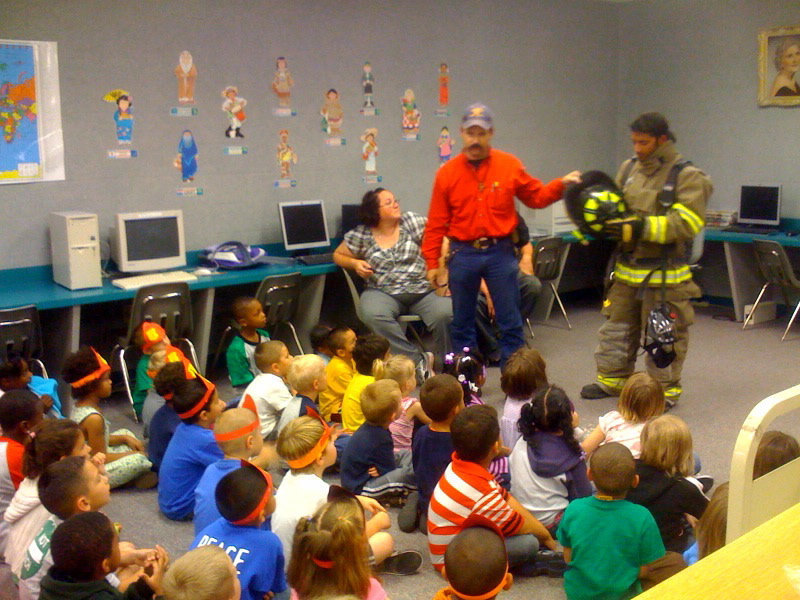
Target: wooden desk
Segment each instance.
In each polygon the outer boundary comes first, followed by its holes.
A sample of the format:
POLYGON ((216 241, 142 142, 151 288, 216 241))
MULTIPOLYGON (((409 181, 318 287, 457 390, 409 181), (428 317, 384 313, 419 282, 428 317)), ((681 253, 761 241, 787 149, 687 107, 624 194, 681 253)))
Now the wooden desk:
POLYGON ((800 592, 794 590, 783 570, 784 565, 800 566, 800 503, 759 526, 695 564, 637 597, 637 600, 681 600, 743 599, 752 600, 784 600, 800 598, 800 592))
MULTIPOLYGON (((109 280, 104 278, 102 287, 72 291, 53 282, 51 266, 27 267, 0 271, 0 308, 34 304, 41 311, 47 311, 50 324, 45 336, 45 345, 48 351, 47 356, 57 361, 55 370, 57 374, 64 357, 78 349, 80 342, 81 309, 95 304, 132 299, 137 290, 124 290, 114 287, 109 280)), ((334 263, 313 266, 295 265, 263 265, 252 268, 199 277, 188 285, 192 293, 194 328, 192 339, 203 368, 208 357, 215 290, 219 288, 260 282, 265 276, 283 274, 300 271, 305 277, 295 326, 301 340, 308 339, 308 333, 319 319, 326 274, 338 270, 334 263)), ((196 266, 196 253, 190 253, 188 270, 196 266)))

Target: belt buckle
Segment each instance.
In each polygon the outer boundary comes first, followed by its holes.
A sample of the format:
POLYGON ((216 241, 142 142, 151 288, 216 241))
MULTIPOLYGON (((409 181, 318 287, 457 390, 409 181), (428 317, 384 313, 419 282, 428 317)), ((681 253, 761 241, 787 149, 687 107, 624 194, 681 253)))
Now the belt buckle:
POLYGON ((491 245, 492 239, 488 237, 481 237, 473 240, 472 245, 475 249, 484 250, 488 249, 491 245))

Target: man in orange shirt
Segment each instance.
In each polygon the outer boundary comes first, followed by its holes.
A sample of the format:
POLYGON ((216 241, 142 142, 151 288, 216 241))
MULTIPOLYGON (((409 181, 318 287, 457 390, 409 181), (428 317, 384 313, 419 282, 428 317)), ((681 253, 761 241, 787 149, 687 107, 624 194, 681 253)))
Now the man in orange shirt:
POLYGON ((443 236, 450 237, 449 279, 454 315, 451 327, 453 348, 459 351, 464 347, 477 348, 475 321, 476 304, 481 278, 485 280, 494 301, 496 320, 501 332, 501 367, 513 352, 524 344, 523 330, 519 307, 518 270, 511 235, 517 224, 514 196, 533 209, 546 207, 562 197, 565 185, 580 182, 580 172, 573 171, 546 184, 528 174, 519 159, 512 155, 492 148, 493 122, 491 111, 484 104, 473 104, 467 108, 461 123, 462 153, 446 163, 437 171, 422 246, 422 253, 427 265, 427 278, 438 292, 444 293, 449 270, 439 266, 443 236))

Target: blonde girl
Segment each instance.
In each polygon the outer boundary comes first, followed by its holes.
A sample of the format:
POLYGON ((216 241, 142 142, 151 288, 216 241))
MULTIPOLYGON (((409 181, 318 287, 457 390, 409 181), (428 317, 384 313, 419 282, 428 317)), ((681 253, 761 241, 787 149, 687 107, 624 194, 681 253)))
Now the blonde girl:
POLYGON ((648 419, 661 415, 665 410, 665 401, 663 388, 660 383, 647 373, 638 372, 629 377, 620 395, 617 410, 613 410, 600 417, 598 426, 591 432, 581 444, 584 451, 589 455, 602 444, 610 442, 618 442, 629 448, 635 458, 639 458, 641 454, 640 434, 648 419))
POLYGON ((641 437, 642 454, 635 467, 640 483, 628 493, 627 500, 645 506, 652 514, 659 528, 666 550, 681 553, 688 548, 691 536, 691 526, 685 514, 699 520, 709 502, 694 482, 687 479, 693 473, 694 461, 692 449, 692 437, 686 422, 673 415, 662 415, 648 421, 642 430, 641 437))
POLYGON ((695 532, 697 540, 684 554, 684 559, 689 566, 725 545, 727 524, 727 512, 729 492, 729 483, 725 482, 719 485, 715 490, 701 518, 695 528, 695 532))
POLYGON ((523 404, 527 404, 537 390, 548 386, 545 361, 537 350, 523 347, 514 352, 509 358, 501 373, 501 389, 506 394, 506 398, 500 422, 501 438, 505 446, 513 449, 521 435, 518 425, 523 404))
POLYGON ((389 428, 392 435, 394 449, 395 453, 405 449, 410 450, 415 420, 423 424, 430 424, 431 420, 425 413, 419 401, 409 395, 416 387, 415 364, 411 359, 404 355, 396 355, 391 357, 384 363, 384 378, 396 381, 400 388, 402 396, 400 416, 390 424, 389 428))
POLYGON ((372 576, 368 562, 364 515, 363 509, 355 497, 343 495, 317 509, 313 517, 300 519, 295 532, 292 553, 287 574, 287 579, 291 588, 291 598, 298 600, 349 594, 365 600, 384 600, 387 596, 379 581, 372 576))

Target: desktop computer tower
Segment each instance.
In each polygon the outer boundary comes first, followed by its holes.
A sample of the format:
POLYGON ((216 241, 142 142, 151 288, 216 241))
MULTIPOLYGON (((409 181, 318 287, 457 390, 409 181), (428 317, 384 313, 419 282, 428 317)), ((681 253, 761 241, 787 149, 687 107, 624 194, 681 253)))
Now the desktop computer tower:
POLYGON ((102 286, 101 271, 100 240, 97 214, 73 211, 50 213, 50 234, 53 277, 55 282, 71 290, 90 288, 102 286))

